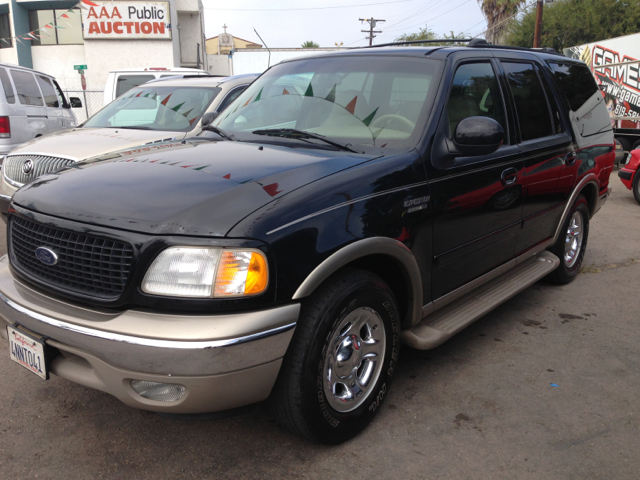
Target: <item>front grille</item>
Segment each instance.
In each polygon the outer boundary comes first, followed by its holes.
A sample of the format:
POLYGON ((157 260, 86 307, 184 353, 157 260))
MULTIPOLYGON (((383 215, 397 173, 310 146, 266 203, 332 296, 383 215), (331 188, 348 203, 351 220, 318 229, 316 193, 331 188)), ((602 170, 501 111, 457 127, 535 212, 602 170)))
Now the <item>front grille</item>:
POLYGON ((125 243, 72 232, 39 224, 23 218, 12 216, 10 220, 10 251, 12 263, 18 271, 22 271, 41 283, 71 292, 99 298, 112 299, 119 297, 123 291, 130 271, 133 254, 132 246, 125 243), (56 265, 46 265, 36 257, 35 250, 39 247, 47 247, 57 253, 58 261, 56 265))
POLYGON ((3 169, 7 178, 20 186, 33 180, 40 176, 57 170, 71 164, 76 163, 72 160, 55 157, 40 155, 9 155, 4 160, 3 169), (32 170, 27 173, 22 169, 27 160, 31 160, 33 164, 32 170))

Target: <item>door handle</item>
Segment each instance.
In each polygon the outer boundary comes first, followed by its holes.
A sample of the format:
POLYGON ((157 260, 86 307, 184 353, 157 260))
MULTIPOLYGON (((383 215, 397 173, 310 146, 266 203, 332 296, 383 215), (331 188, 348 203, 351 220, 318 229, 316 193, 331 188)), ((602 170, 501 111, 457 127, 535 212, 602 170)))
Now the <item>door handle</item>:
POLYGON ((577 159, 576 153, 573 151, 569 153, 568 153, 565 158, 565 164, 566 166, 570 166, 574 165, 577 159))
POLYGON ((516 182, 518 178, 518 170, 515 168, 509 168, 505 170, 504 170, 501 175, 501 183, 505 186, 511 185, 515 183, 517 183, 516 182))

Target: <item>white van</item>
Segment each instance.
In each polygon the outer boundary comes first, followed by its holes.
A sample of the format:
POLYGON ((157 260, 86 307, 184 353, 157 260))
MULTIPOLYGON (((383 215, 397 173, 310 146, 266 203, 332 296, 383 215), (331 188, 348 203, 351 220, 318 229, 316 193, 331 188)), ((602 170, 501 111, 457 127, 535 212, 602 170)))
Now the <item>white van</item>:
POLYGON ((166 77, 200 75, 211 76, 208 71, 190 68, 149 67, 147 68, 142 68, 124 69, 110 72, 108 76, 104 91, 104 100, 103 104, 105 106, 124 93, 133 88, 155 79, 166 77))
POLYGON ((0 163, 11 150, 32 139, 51 133, 76 126, 76 119, 70 107, 82 107, 81 101, 76 98, 71 98, 71 104, 67 101, 55 79, 51 76, 31 69, 10 64, 0 63, 0 82, 2 86, 0 97, 0 163))

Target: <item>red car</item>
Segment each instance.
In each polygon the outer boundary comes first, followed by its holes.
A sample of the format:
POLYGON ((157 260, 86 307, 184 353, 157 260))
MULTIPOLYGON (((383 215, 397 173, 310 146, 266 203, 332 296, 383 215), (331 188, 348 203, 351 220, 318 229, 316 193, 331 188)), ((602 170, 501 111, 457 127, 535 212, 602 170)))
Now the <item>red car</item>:
POLYGON ((640 149, 632 150, 625 159, 626 163, 622 165, 618 173, 618 175, 625 186, 632 191, 637 202, 640 203, 640 175, 636 175, 640 165, 640 149))

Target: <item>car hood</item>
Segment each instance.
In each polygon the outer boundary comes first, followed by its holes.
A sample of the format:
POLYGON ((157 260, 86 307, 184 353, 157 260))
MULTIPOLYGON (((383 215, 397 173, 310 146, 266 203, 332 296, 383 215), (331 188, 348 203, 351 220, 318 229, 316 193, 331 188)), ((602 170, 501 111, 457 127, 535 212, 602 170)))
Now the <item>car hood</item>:
POLYGON ((185 132, 175 132, 129 129, 103 128, 76 128, 56 132, 52 134, 34 139, 11 151, 11 155, 35 154, 74 159, 78 161, 111 152, 152 142, 177 139, 181 140, 186 136, 185 132))
POLYGON ((78 163, 52 174, 42 176, 16 192, 12 200, 24 208, 74 221, 152 234, 223 236, 238 222, 257 209, 309 183, 379 156, 248 143, 191 139, 183 142, 170 142, 113 153, 78 163))

